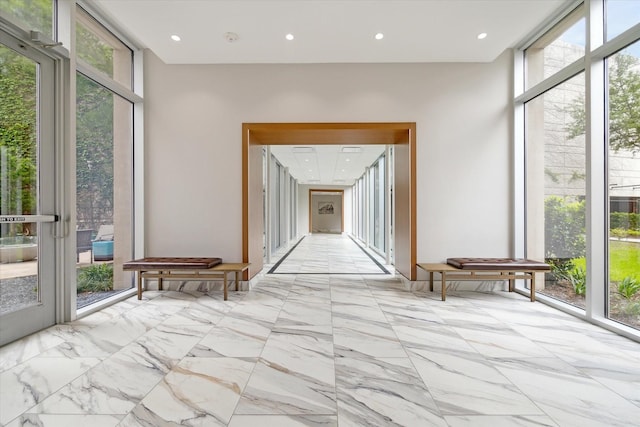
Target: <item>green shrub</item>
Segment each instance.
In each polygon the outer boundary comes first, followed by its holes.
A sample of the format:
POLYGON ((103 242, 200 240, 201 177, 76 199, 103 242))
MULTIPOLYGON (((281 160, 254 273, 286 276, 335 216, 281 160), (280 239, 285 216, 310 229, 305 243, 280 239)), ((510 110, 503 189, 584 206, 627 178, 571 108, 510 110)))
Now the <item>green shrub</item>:
POLYGON ((577 258, 586 255, 585 232, 585 201, 567 202, 564 198, 557 196, 550 196, 545 199, 545 258, 577 258))
POLYGON ((640 316, 640 302, 629 302, 621 307, 621 313, 630 316, 640 316))
POLYGON ((88 267, 82 269, 78 275, 77 288, 77 292, 101 292, 113 290, 113 268, 111 264, 104 264, 94 264, 88 267))
POLYGON ((638 230, 627 229, 621 228, 614 228, 610 230, 610 235, 613 237, 621 238, 628 237, 636 237, 640 236, 640 231, 638 230))
POLYGON ((574 267, 569 273, 568 278, 573 288, 576 295, 585 295, 586 291, 586 270, 581 267, 574 267))
POLYGON ((632 277, 625 277, 618 285, 618 292, 626 299, 631 299, 634 295, 640 291, 640 281, 632 277))
POLYGON ((609 225, 611 229, 616 229, 631 230, 640 231, 640 214, 636 213, 618 212, 611 212, 610 215, 610 223, 609 225))
POLYGON ((546 258, 545 260, 550 266, 553 279, 558 280, 569 280, 569 276, 571 271, 574 266, 572 260, 570 259, 546 258))

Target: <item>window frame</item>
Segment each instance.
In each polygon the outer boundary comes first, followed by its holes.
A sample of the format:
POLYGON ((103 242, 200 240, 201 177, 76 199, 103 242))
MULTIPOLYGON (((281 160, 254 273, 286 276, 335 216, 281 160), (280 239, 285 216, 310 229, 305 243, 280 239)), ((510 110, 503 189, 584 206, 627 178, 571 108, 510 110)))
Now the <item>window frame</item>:
POLYGON ((640 331, 607 318, 607 295, 609 282, 608 267, 608 216, 609 212, 608 177, 608 138, 604 136, 607 127, 606 102, 608 83, 606 79, 606 59, 620 50, 640 40, 640 22, 609 41, 604 42, 605 20, 605 0, 586 0, 571 2, 529 36, 514 49, 513 62, 514 81, 513 124, 513 169, 514 193, 512 211, 514 215, 513 239, 515 256, 526 257, 526 177, 527 162, 525 151, 525 103, 556 87, 581 72, 585 71, 586 147, 586 195, 587 281, 586 308, 584 312, 562 302, 541 295, 538 300, 639 342, 640 331), (531 87, 525 89, 525 50, 577 8, 583 2, 586 16, 586 39, 585 56, 531 87))

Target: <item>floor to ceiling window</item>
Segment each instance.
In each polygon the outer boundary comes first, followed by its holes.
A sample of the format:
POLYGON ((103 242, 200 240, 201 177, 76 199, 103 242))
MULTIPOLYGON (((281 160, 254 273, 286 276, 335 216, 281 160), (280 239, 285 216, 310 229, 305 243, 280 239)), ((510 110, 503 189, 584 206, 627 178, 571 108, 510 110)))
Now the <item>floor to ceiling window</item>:
POLYGON ((78 67, 76 82, 77 101, 76 106, 76 185, 78 260, 77 304, 79 308, 90 304, 118 292, 132 288, 133 282, 131 273, 122 271, 122 263, 132 258, 134 231, 133 226, 133 98, 132 88, 133 52, 130 48, 78 6, 76 31, 78 67))
POLYGON ((609 233, 608 244, 608 316, 612 319, 640 329, 640 131, 640 42, 637 42, 607 58, 608 101, 607 106, 608 164, 609 233))
POLYGON ((575 4, 550 29, 524 44, 516 56, 516 82, 520 82, 515 101, 516 123, 516 142, 522 145, 522 150, 516 149, 516 163, 525 179, 520 199, 525 206, 520 211, 524 217, 523 254, 531 258, 544 259, 553 266, 537 290, 543 301, 566 307, 592 321, 637 338, 640 327, 640 235, 638 206, 640 198, 640 54, 640 2, 623 0, 588 0, 575 4))
POLYGON ((270 263, 270 258, 279 250, 285 248, 298 238, 297 224, 298 182, 289 172, 288 168, 282 165, 278 159, 268 150, 264 150, 263 155, 263 192, 264 202, 265 248, 269 247, 269 253, 265 252, 265 261, 270 263))
POLYGON ((389 246, 387 234, 388 230, 387 218, 388 212, 388 187, 386 154, 383 154, 368 167, 365 172, 354 184, 352 188, 353 214, 353 234, 365 244, 381 255, 385 255, 389 246))
POLYGON ((585 307, 586 270, 585 263, 586 238, 585 233, 585 155, 583 130, 577 137, 572 131, 572 126, 577 126, 571 118, 573 110, 584 107, 584 73, 580 73, 531 100, 525 104, 527 175, 527 200, 528 212, 533 214, 527 217, 529 256, 536 259, 544 259, 553 265, 555 274, 549 276, 540 292, 582 308, 585 307))

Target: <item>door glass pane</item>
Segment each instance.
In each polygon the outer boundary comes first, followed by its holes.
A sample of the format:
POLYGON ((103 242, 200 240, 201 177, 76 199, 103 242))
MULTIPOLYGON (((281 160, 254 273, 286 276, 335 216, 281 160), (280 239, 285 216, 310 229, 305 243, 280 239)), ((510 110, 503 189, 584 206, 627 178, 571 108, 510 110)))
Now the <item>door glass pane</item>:
POLYGON ((610 40, 632 27, 640 22, 640 2, 637 0, 606 0, 606 40, 610 40))
POLYGON ((608 161, 609 205, 610 212, 608 249, 609 293, 608 316, 612 319, 640 329, 640 135, 638 131, 638 123, 640 119, 640 61, 639 57, 640 41, 607 59, 609 89, 608 94, 608 137, 609 157, 608 161))
POLYGON ((527 209, 527 257, 539 260, 545 260, 552 265, 552 273, 548 274, 545 281, 539 280, 537 290, 541 293, 582 308, 585 308, 586 275, 585 198, 586 191, 585 172, 586 159, 584 129, 584 72, 525 104, 526 117, 527 209))
MULTIPOLYGON (((38 161, 38 137, 37 106, 38 92, 36 63, 6 47, 0 45, 0 215, 34 215, 38 213, 38 177, 37 173, 38 161)), ((38 245, 38 231, 36 223, 1 223, 0 228, 0 282, 0 315, 39 303, 38 265, 37 261, 38 245)))
POLYGON ((552 29, 525 50, 526 68, 526 88, 529 89, 585 55, 586 35, 584 11, 582 4, 552 29))
POLYGON ((50 39, 54 39, 53 34, 54 22, 53 18, 54 0, 0 0, 0 13, 8 18, 17 25, 28 31, 33 30, 39 31, 50 39))
POLYGON ((78 293, 77 304, 80 308, 133 286, 131 273, 122 271, 122 263, 131 259, 133 238, 132 217, 132 104, 80 74, 77 74, 76 184, 77 214, 77 231, 78 293))

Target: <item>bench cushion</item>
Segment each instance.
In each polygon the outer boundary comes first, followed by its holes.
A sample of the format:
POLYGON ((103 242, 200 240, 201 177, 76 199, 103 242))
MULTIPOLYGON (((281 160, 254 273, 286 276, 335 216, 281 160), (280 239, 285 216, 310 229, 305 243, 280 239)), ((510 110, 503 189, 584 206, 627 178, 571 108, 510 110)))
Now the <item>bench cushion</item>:
POLYGON ((123 270, 169 270, 182 269, 186 270, 203 269, 209 269, 221 263, 223 259, 219 258, 191 257, 149 257, 125 262, 123 265, 123 270))
POLYGON ((513 271, 531 270, 540 271, 550 271, 550 267, 547 263, 521 258, 448 258, 446 263, 457 268, 471 270, 513 271))

